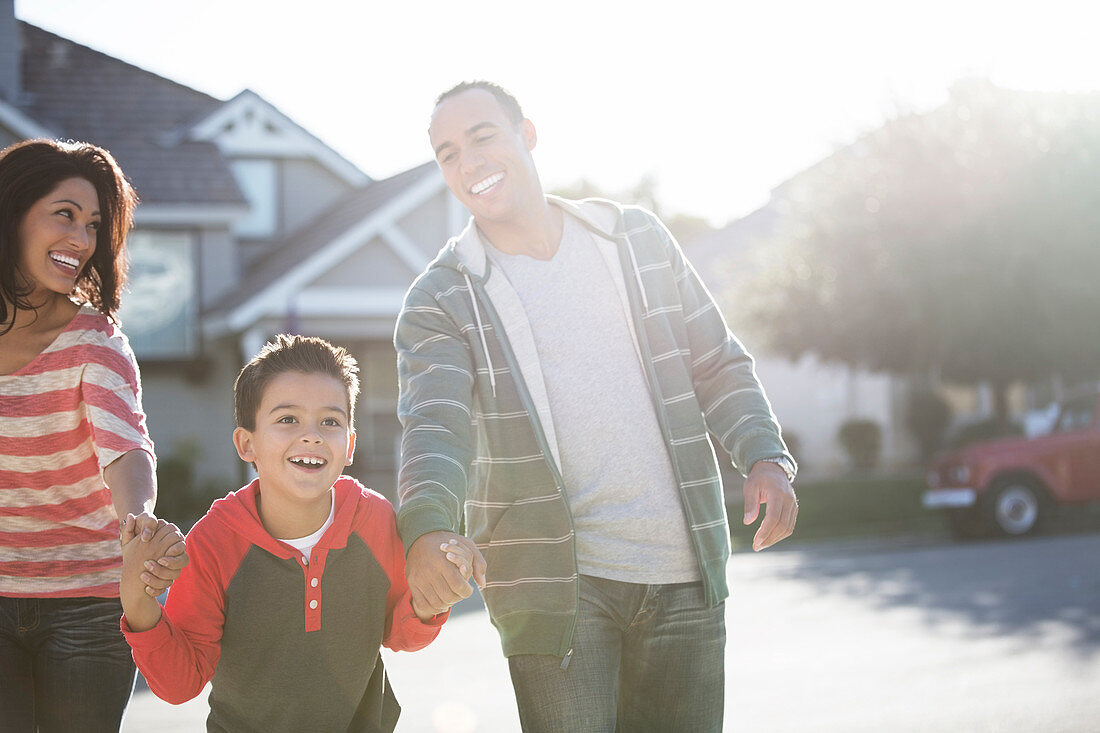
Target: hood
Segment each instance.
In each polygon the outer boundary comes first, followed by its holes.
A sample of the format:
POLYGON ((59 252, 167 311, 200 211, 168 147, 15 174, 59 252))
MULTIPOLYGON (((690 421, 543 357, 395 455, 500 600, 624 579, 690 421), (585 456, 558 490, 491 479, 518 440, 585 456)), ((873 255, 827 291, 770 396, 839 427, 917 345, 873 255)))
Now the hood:
MULTIPOLYGON (((482 238, 472 216, 463 230, 449 241, 429 267, 446 267, 479 278, 486 278, 489 268, 485 247, 490 246, 482 238)), ((552 195, 546 195, 546 200, 574 217, 596 235, 613 240, 621 237, 623 207, 618 203, 604 199, 594 198, 575 201, 552 195)))
MULTIPOLYGON (((245 486, 214 502, 202 521, 216 523, 276 556, 283 558, 295 558, 298 554, 294 548, 272 537, 263 524, 258 512, 257 498, 262 492, 258 477, 245 486)), ((319 543, 318 547, 341 547, 345 545, 363 487, 357 480, 347 476, 341 476, 332 487, 335 506, 333 522, 319 543)))

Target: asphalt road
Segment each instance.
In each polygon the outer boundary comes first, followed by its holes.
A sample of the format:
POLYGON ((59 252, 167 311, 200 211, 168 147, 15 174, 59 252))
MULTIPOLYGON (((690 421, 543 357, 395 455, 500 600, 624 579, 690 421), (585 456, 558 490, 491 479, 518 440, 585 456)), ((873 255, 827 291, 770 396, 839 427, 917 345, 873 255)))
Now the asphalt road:
MULTIPOLYGON (((1019 540, 956 544, 924 540, 863 541, 776 548, 759 554, 739 553, 731 559, 728 570, 733 594, 727 606, 727 679, 726 730, 759 733, 960 732, 1051 733, 1100 731, 1100 532, 1019 540)), ((462 733, 515 731, 519 729, 507 672, 495 633, 482 609, 472 603, 453 617, 431 648, 412 654, 387 654, 392 681, 404 709, 397 733, 462 733)), ((174 709, 145 691, 135 695, 124 731, 202 731, 206 708, 202 699, 174 709)))

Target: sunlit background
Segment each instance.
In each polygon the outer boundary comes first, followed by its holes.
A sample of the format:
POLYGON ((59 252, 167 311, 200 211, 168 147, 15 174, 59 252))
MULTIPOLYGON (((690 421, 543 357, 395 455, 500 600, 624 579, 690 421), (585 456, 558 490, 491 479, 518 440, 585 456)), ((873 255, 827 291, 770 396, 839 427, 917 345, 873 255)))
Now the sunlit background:
POLYGON ((540 132, 537 160, 548 187, 568 185, 583 175, 607 190, 626 189, 648 174, 656 178, 660 199, 673 211, 704 216, 718 226, 763 204, 773 187, 899 111, 928 109, 944 101, 951 83, 976 74, 1007 88, 1076 91, 1100 89, 1100 71, 1092 25, 1081 16, 1088 4, 1066 0, 1039 3, 933 0, 921 3, 784 0, 751 3, 684 0, 673 3, 567 0, 534 4, 497 0, 481 2, 225 1, 149 2, 145 0, 16 0, 18 18, 225 100, 249 87, 378 179, 430 159, 425 132, 433 97, 460 79, 493 79, 515 93, 540 132))
MULTIPOLYGON (((547 189, 576 195, 605 194, 658 209, 751 353, 799 467, 800 515, 795 537, 761 556, 748 553, 752 530, 739 526, 739 474, 724 467, 734 552, 730 565, 727 728, 760 732, 1095 731, 1100 717, 1100 502, 1100 448, 1100 205, 1100 56, 1086 2, 856 2, 441 2, 15 0, 15 18, 61 37, 32 32, 15 99, 0 98, 0 144, 33 134, 101 134, 145 196, 129 243, 132 279, 121 316, 141 366, 145 407, 158 454, 159 514, 185 525, 248 476, 230 444, 232 380, 243 360, 281 329, 321 335, 349 347, 363 367, 354 475, 394 499, 399 437, 392 330, 405 288, 465 218, 431 163, 426 128, 434 97, 460 80, 491 79, 514 91, 539 130, 536 161, 547 189)), ((464 733, 518 729, 506 666, 483 608, 460 606, 432 648, 387 658, 405 713, 397 731, 464 733)), ((206 715, 204 699, 174 709, 138 691, 126 730, 194 731, 206 715)), ((0 0, 0 31, 15 36, 10 0, 0 0)))

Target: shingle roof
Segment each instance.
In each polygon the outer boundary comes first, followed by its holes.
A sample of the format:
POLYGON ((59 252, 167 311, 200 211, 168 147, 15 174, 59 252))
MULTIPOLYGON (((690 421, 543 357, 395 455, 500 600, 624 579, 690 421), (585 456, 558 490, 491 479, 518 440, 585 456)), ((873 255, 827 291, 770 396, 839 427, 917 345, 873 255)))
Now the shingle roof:
POLYGON ((353 227, 367 219, 401 194, 430 176, 439 177, 442 188, 442 182, 436 162, 430 161, 384 180, 376 181, 351 192, 296 231, 290 233, 274 245, 271 254, 262 260, 262 264, 250 271, 228 296, 209 309, 207 313, 228 312, 250 300, 287 272, 295 268, 353 227))
POLYGON ((21 22, 22 42, 22 97, 18 106, 22 112, 60 136, 94 143, 110 150, 137 189, 144 202, 163 204, 240 204, 246 202, 223 156, 212 143, 177 142, 179 130, 224 103, 217 99, 28 24, 21 22))

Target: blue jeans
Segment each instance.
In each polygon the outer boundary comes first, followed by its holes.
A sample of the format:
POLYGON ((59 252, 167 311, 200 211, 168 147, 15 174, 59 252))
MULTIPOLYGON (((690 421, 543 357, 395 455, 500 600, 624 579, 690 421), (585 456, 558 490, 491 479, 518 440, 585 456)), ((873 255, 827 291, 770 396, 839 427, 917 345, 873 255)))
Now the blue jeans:
POLYGON ((22 598, 0 597, 0 729, 7 733, 39 732, 44 733, 118 731, 133 688, 136 670, 129 648, 118 626, 122 611, 118 599, 92 598, 22 598))
POLYGON ((724 650, 725 644, 724 603, 710 609, 705 603, 702 584, 642 585, 582 576, 578 611, 571 656, 565 669, 561 658, 536 655, 517 655, 508 660, 523 730, 529 733, 675 731, 698 733, 721 731, 724 705, 724 650))

